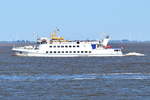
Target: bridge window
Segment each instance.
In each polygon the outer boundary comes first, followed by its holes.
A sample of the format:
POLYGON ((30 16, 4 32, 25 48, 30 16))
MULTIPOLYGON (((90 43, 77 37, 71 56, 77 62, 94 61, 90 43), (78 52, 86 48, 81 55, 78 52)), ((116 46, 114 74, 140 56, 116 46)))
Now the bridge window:
POLYGON ((121 51, 117 49, 113 51, 117 52, 119 51, 121 51))
POLYGON ((78 42, 77 40, 77 44, 80 44, 79 40, 78 42))

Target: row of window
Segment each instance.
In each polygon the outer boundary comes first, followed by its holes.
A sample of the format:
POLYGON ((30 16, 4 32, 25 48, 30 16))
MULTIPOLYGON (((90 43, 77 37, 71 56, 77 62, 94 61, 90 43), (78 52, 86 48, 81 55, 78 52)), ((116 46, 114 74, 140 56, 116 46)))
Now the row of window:
POLYGON ((117 50, 119 49, 113 51, 118 52, 122 50, 117 50))
POLYGON ((46 51, 46 53, 91 53, 91 51, 46 51))
POLYGON ((76 45, 71 46, 73 45, 68 45, 62 46, 64 45, 60 46, 59 45, 57 46, 48 46, 51 48, 57 48, 55 47, 60 48, 65 48, 63 47, 68 48, 68 47, 70 48, 74 47, 72 48, 79 47, 79 45, 74 46, 76 45))

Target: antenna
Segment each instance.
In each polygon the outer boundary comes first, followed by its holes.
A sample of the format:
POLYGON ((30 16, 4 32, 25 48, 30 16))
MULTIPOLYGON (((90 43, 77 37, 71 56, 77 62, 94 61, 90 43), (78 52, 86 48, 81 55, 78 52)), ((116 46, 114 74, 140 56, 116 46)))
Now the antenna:
POLYGON ((60 30, 57 26, 56 28, 56 31, 59 32, 60 32, 60 30))
POLYGON ((16 39, 17 36, 16 33, 14 33, 15 38, 14 36, 13 41, 13 48, 17 47, 16 46, 17 37, 16 39))
POLYGON ((129 40, 132 41, 132 34, 133 33, 129 32, 129 40))
POLYGON ((106 36, 106 32, 101 32, 100 35, 100 40, 104 39, 107 35, 106 36))
POLYGON ((33 32, 34 38, 35 40, 39 37, 37 33, 35 32, 33 32))

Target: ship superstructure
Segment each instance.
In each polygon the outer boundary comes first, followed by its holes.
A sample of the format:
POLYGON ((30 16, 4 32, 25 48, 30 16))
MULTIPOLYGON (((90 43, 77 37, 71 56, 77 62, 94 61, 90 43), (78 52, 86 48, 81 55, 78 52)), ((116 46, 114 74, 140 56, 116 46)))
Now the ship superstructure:
POLYGON ((107 36, 102 40, 92 41, 73 41, 65 40, 64 37, 58 37, 57 35, 57 31, 55 31, 51 34, 51 38, 50 39, 45 37, 38 38, 37 41, 36 45, 25 46, 21 47, 15 47, 11 49, 14 51, 14 55, 19 56, 28 56, 45 57, 77 57, 98 56, 121 56, 123 55, 121 49, 119 48, 112 48, 112 47, 108 45, 110 38, 111 37, 107 36))

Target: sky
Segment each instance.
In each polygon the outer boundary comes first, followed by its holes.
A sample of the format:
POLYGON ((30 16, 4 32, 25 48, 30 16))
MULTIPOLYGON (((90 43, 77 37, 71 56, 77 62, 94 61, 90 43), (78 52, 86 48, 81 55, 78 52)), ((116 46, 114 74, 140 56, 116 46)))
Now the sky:
POLYGON ((91 40, 96 39, 101 39, 105 35, 110 35, 113 40, 120 40, 125 39, 143 41, 149 41, 150 39, 150 0, 0 0, 0 41, 28 40, 36 40, 35 32, 40 37, 47 36, 45 37, 50 37, 50 33, 57 28, 61 29, 59 35, 64 37, 69 40, 83 40, 87 39, 91 40))

